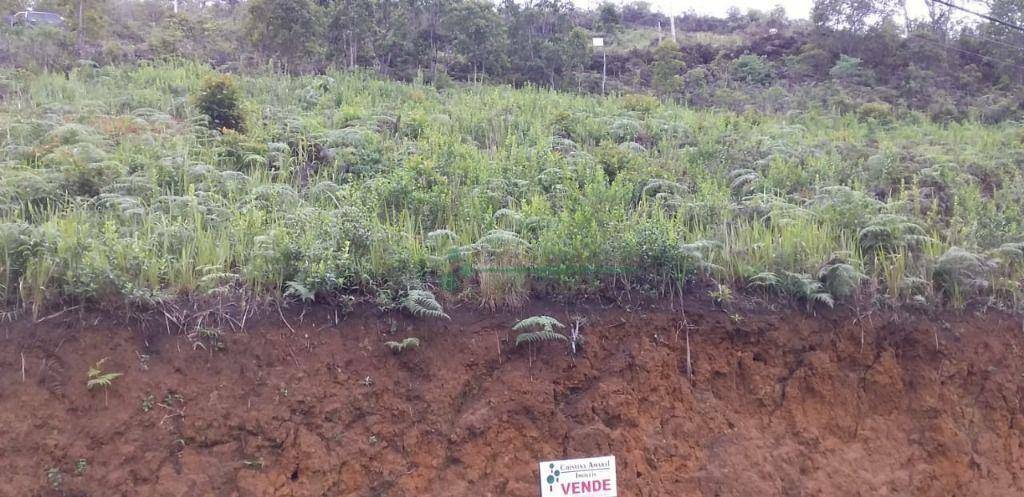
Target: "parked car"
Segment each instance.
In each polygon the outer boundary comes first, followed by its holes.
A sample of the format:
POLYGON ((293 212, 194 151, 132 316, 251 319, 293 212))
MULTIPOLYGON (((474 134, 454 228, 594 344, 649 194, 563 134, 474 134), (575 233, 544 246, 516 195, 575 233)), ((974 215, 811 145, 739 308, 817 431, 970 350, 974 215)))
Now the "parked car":
POLYGON ((63 17, 56 13, 39 11, 23 11, 7 17, 10 26, 31 26, 48 25, 58 27, 63 26, 65 21, 63 17))

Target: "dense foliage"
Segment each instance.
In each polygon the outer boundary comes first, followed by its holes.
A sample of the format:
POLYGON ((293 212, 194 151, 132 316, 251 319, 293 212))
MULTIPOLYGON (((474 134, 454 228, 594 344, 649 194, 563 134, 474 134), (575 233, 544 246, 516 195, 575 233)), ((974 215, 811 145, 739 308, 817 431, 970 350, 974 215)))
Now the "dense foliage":
POLYGON ((880 110, 840 114, 817 109, 791 116, 684 108, 640 95, 611 98, 580 96, 539 89, 473 85, 450 89, 388 82, 358 71, 306 77, 261 73, 236 77, 247 125, 244 132, 211 129, 193 101, 211 70, 190 63, 132 68, 82 67, 64 74, 7 73, 0 85, 0 302, 38 310, 57 304, 116 302, 145 307, 179 299, 284 298, 342 303, 353 296, 373 296, 381 305, 440 315, 440 307, 408 289, 432 289, 436 295, 457 294, 495 306, 519 304, 531 295, 624 292, 659 294, 710 287, 719 302, 738 294, 791 298, 812 308, 845 303, 880 305, 1019 305, 1024 264, 1024 135, 1016 124, 936 123, 917 113, 900 119, 880 110))
MULTIPOLYGON (((992 0, 985 11, 1005 24, 958 12, 938 2, 927 2, 928 16, 909 19, 900 0, 815 0, 810 21, 788 19, 784 10, 732 12, 724 19, 687 14, 676 17, 677 39, 670 38, 668 17, 639 2, 580 10, 568 0, 266 0, 203 2, 148 0, 39 0, 34 8, 58 12, 67 19, 64 28, 0 27, 0 66, 69 71, 75 67, 183 58, 211 65, 224 72, 243 72, 271 65, 292 73, 308 74, 360 68, 403 81, 425 81, 442 88, 456 81, 484 81, 516 85, 530 84, 574 92, 647 93, 699 107, 723 107, 738 111, 785 112, 818 109, 885 116, 917 111, 938 122, 969 119, 997 122, 1021 117, 1024 76, 1024 31, 1007 27, 1024 23, 1024 4, 1016 0, 992 0), (590 36, 604 36, 608 50, 591 48, 590 36), (601 83, 606 54, 608 81, 601 83)), ((0 7, 5 14, 25 7, 16 0, 0 7)))

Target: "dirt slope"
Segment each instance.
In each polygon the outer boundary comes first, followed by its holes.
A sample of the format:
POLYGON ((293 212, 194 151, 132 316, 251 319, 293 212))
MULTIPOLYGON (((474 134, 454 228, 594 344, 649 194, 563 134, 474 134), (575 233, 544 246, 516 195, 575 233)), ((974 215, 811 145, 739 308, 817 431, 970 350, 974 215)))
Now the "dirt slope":
POLYGON ((1024 419, 1021 407, 1023 369, 1020 319, 996 314, 922 317, 815 318, 799 312, 745 315, 739 323, 711 307, 691 308, 683 315, 664 306, 633 311, 573 308, 588 317, 585 353, 573 359, 561 343, 514 351, 507 339, 510 325, 520 318, 545 312, 564 320, 571 312, 558 304, 537 305, 521 312, 497 315, 466 307, 444 322, 387 318, 365 309, 335 325, 333 313, 321 309, 288 318, 295 331, 270 318, 219 338, 205 337, 199 347, 155 322, 146 330, 99 316, 68 313, 36 325, 26 321, 3 325, 0 342, 0 496, 537 496, 536 462, 541 459, 612 454, 618 456, 620 496, 1024 496, 1024 419), (107 389, 86 390, 86 369, 105 356, 104 371, 125 373, 107 389), (382 341, 408 336, 423 338, 423 347, 397 356, 382 347, 382 341), (687 328, 693 377, 687 374, 687 328))

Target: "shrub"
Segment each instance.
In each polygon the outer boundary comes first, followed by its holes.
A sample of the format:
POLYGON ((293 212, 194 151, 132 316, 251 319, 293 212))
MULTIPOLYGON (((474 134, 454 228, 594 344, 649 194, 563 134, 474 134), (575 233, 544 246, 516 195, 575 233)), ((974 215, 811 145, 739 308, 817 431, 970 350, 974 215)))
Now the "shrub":
POLYGON ((862 84, 866 84, 870 83, 874 75, 869 69, 866 69, 861 66, 861 59, 845 55, 841 55, 839 60, 835 63, 829 71, 829 74, 834 80, 847 83, 862 84))
POLYGON ((652 67, 652 86, 660 95, 670 95, 682 89, 684 81, 680 75, 685 67, 681 54, 677 46, 669 42, 665 41, 655 49, 653 54, 654 60, 652 67))
POLYGON ((892 114, 892 106, 887 103, 879 101, 872 102, 867 102, 861 105, 858 109, 858 114, 865 118, 881 121, 888 119, 892 114))
POLYGON ((634 94, 630 94, 622 97, 621 101, 624 108, 631 111, 638 112, 645 115, 650 114, 656 111, 660 105, 660 102, 655 98, 648 95, 634 94))
POLYGON ((957 247, 952 247, 938 259, 932 272, 932 280, 936 288, 956 307, 962 307, 967 297, 989 287, 988 275, 995 267, 994 262, 982 256, 957 247))
POLYGON ((208 124, 211 129, 228 129, 243 132, 245 128, 244 118, 241 108, 241 99, 240 92, 233 78, 228 75, 213 75, 204 80, 199 91, 194 98, 194 103, 201 113, 208 117, 208 124))
POLYGON ((749 54, 738 57, 732 64, 733 77, 738 80, 753 84, 766 85, 770 84, 774 78, 774 70, 771 63, 765 57, 749 54))

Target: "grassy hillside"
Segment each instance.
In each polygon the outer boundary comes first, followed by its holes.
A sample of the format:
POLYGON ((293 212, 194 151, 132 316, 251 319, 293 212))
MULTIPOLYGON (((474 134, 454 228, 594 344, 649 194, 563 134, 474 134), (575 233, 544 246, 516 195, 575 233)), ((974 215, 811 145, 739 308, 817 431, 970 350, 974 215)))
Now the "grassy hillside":
POLYGON ((208 70, 188 65, 77 70, 72 76, 7 74, 0 84, 0 298, 9 309, 41 309, 84 302, 150 306, 171 300, 267 297, 342 302, 352 296, 370 296, 393 306, 409 288, 425 288, 498 305, 513 304, 537 294, 577 295, 621 291, 660 293, 698 289, 726 302, 738 291, 758 296, 778 295, 821 308, 846 301, 879 305, 1016 305, 1021 291, 1024 231, 1023 135, 1018 125, 938 124, 913 116, 895 122, 885 106, 842 116, 823 111, 785 117, 690 110, 639 96, 606 99, 486 86, 448 89, 390 83, 355 74, 303 77, 252 75, 239 78, 247 124, 245 132, 209 131, 191 101, 208 70))

